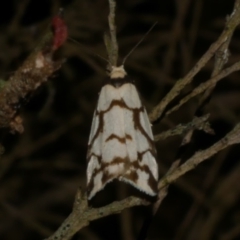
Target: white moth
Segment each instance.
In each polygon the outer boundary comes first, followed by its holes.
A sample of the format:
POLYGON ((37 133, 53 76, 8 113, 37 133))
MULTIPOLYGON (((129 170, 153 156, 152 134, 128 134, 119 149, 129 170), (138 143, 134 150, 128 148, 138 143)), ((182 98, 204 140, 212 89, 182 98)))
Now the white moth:
POLYGON ((118 67, 112 67, 109 82, 102 87, 99 97, 98 103, 94 115, 89 139, 87 159, 88 160, 87 173, 87 177, 88 199, 90 199, 99 191, 103 189, 105 185, 115 179, 126 182, 149 195, 155 196, 157 193, 158 167, 155 158, 156 154, 151 127, 145 108, 142 105, 136 87, 127 77, 123 66, 118 67))

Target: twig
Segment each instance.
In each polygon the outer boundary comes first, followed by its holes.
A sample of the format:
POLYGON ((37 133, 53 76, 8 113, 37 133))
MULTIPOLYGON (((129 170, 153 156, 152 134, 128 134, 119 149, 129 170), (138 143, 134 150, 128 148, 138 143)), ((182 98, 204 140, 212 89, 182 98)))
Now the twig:
POLYGON ((159 188, 160 189, 170 183, 171 183, 181 176, 185 174, 187 172, 193 169, 199 164, 205 160, 211 157, 220 151, 231 145, 240 143, 240 123, 238 123, 233 130, 229 132, 226 136, 210 147, 208 149, 200 151, 194 154, 194 155, 178 168, 171 174, 166 176, 161 179, 158 186, 159 188))
POLYGON ((82 228, 88 225, 90 221, 98 219, 112 214, 116 214, 127 208, 144 204, 144 201, 142 199, 134 197, 130 197, 118 202, 114 202, 106 206, 99 208, 94 208, 88 207, 88 204, 86 194, 82 199, 81 194, 82 196, 81 190, 78 190, 75 200, 73 211, 56 232, 50 237, 44 240, 68 240, 78 231, 82 228))
POLYGON ((20 106, 19 101, 35 91, 43 82, 46 82, 49 77, 57 70, 61 67, 61 61, 53 60, 53 56, 55 51, 63 44, 66 39, 67 35, 67 28, 64 22, 60 16, 56 16, 52 24, 53 29, 46 34, 41 42, 34 51, 27 59, 23 64, 15 73, 4 85, 1 89, 0 94, 0 128, 6 127, 10 127, 12 132, 23 132, 22 119, 17 114, 18 110, 20 106), (65 30, 65 34, 66 35, 62 36, 62 30, 65 30), (56 25, 56 19, 58 20, 56 25))
POLYGON ((231 34, 233 33, 235 29, 238 25, 240 21, 240 0, 236 0, 235 3, 234 8, 232 12, 222 33, 216 42, 212 44, 208 50, 195 65, 189 73, 183 78, 177 81, 176 83, 170 91, 162 100, 152 111, 150 114, 150 118, 151 122, 153 122, 160 118, 169 103, 177 96, 178 96, 182 89, 191 82, 193 78, 205 65, 212 57, 222 44, 226 42, 231 34))
MULTIPOLYGON (((224 66, 228 61, 229 54, 228 49, 230 41, 232 37, 233 31, 232 34, 229 34, 227 41, 223 44, 215 54, 214 68, 212 72, 211 77, 213 77, 218 74, 220 73, 224 66)), ((178 228, 178 230, 176 233, 176 239, 180 239, 182 238, 184 233, 189 225, 193 220, 193 219, 200 207, 201 202, 195 200, 190 209, 183 220, 178 228)), ((216 83, 209 88, 201 95, 199 99, 197 108, 195 112, 195 116, 200 116, 205 113, 204 112, 204 107, 209 103, 211 99, 211 95, 216 85, 216 83)), ((203 190, 206 194, 207 189, 208 189, 210 184, 215 176, 216 172, 216 166, 220 167, 219 166, 219 161, 216 161, 210 169, 207 175, 202 184, 203 190)), ((180 153, 184 151, 186 152, 186 146, 181 146, 179 150, 179 154, 180 153)), ((190 129, 187 134, 188 135, 192 137, 194 129, 190 129)), ((190 146, 187 146, 187 148, 191 148, 191 144, 190 146)))
MULTIPOLYGON (((216 53, 215 56, 215 62, 213 71, 211 75, 211 77, 213 77, 220 73, 224 65, 227 63, 229 54, 228 49, 229 44, 233 33, 234 32, 230 33, 227 40, 219 49, 216 53)), ((205 105, 210 101, 210 96, 214 89, 216 85, 216 83, 215 83, 208 89, 207 89, 201 97, 198 104, 199 106, 196 112, 200 112, 205 105)))
POLYGON ((195 129, 202 130, 207 133, 212 134, 214 133, 213 129, 212 129, 207 121, 209 117, 209 114, 206 115, 201 117, 195 117, 192 122, 190 122, 186 124, 180 124, 178 125, 174 128, 166 131, 154 136, 155 141, 160 141, 172 136, 181 135, 192 129, 195 129))
POLYGON ((240 62, 237 62, 230 67, 223 70, 217 75, 213 77, 206 82, 201 84, 196 88, 188 95, 181 100, 178 105, 174 106, 173 108, 166 112, 166 115, 168 115, 180 108, 182 105, 195 96, 201 93, 202 93, 216 84, 216 82, 217 82, 227 76, 233 72, 240 70, 240 62))
MULTIPOLYGON (((80 191, 78 191, 72 213, 69 216, 55 233, 46 240, 68 240, 79 230, 89 224, 89 222, 109 215, 118 213, 127 208, 145 204, 149 204, 139 198, 133 197, 129 197, 121 201, 114 202, 106 206, 99 208, 94 208, 88 207, 87 199, 85 195, 82 197, 80 191)), ((153 208, 153 213, 155 213, 159 206, 162 200, 166 195, 168 185, 187 172, 193 169, 203 161, 211 157, 218 152, 230 145, 240 143, 240 124, 239 124, 222 139, 207 149, 196 153, 182 165, 178 167, 179 162, 176 162, 173 169, 166 174, 166 176, 161 179, 158 184, 161 196, 159 196, 159 200, 153 208)), ((240 11, 236 11, 231 16, 226 28, 216 43, 211 46, 207 52, 185 78, 177 82, 171 91, 153 111, 151 117, 152 121, 156 120, 162 113, 169 102, 178 95, 181 90, 186 86, 199 71, 226 40, 229 33, 235 28, 238 23, 236 23, 236 19, 238 19, 236 12, 239 14, 240 11), (230 26, 233 28, 229 30, 230 26)), ((116 65, 117 57, 117 51, 116 30, 114 16, 115 18, 115 1, 109 0, 110 10, 109 18, 110 38, 108 52, 111 64, 116 65)), ((237 63, 232 66, 224 70, 219 74, 200 86, 193 91, 193 95, 191 97, 204 91, 210 87, 218 81, 232 72, 240 69, 240 63, 237 63)), ((200 121, 199 125, 195 124, 195 128, 202 126, 205 121, 200 121)), ((239 10, 239 6, 236 0, 235 10, 239 10)), ((185 97, 180 103, 183 104, 186 99, 185 97)), ((189 94, 188 99, 190 99, 189 94)))
MULTIPOLYGON (((224 66, 228 61, 229 51, 228 53, 228 48, 233 32, 231 32, 228 36, 228 38, 216 52, 215 55, 214 67, 212 72, 211 77, 213 77, 220 73, 224 66)), ((178 228, 179 229, 176 234, 176 239, 181 239, 183 236, 183 234, 187 227, 193 220, 194 217, 200 206, 200 202, 196 200, 195 200, 190 209, 183 220, 178 228)), ((204 112, 204 107, 209 103, 211 99, 211 95, 216 85, 216 83, 215 83, 202 94, 199 99, 198 102, 195 112, 194 116, 200 116, 205 113, 204 112)), ((193 133, 195 129, 190 129, 186 134, 184 138, 184 140, 188 139, 180 147, 179 152, 180 158, 182 158, 186 152, 190 150, 191 146, 190 141, 191 141, 193 136, 196 136, 193 133), (188 144, 190 145, 185 145, 188 144)), ((218 163, 217 161, 209 171, 206 178, 204 180, 202 185, 205 193, 207 189, 208 186, 209 188, 209 183, 214 177, 213 170, 218 163)))
POLYGON ((108 18, 109 27, 110 31, 110 39, 108 35, 104 35, 104 39, 108 54, 108 57, 111 65, 110 67, 109 65, 109 70, 111 66, 116 66, 117 66, 118 54, 118 45, 116 35, 115 15, 116 4, 117 3, 113 0, 109 0, 109 6, 110 10, 108 18))
MULTIPOLYGON (((78 191, 75 202, 74 206, 73 211, 69 216, 54 234, 45 240, 68 240, 78 231, 89 224, 89 222, 106 216, 118 213, 127 208, 136 206, 149 204, 140 198, 134 197, 129 197, 121 201, 117 201, 110 204, 106 206, 99 208, 92 208, 87 206, 87 200, 85 195, 82 199, 81 197, 81 193, 82 192, 78 191)), ((235 128, 231 131, 223 138, 206 150, 200 151, 196 153, 182 165, 174 170, 170 172, 160 180, 158 186, 160 190, 167 186, 183 175, 187 172, 195 168, 199 164, 205 160, 213 156, 220 151, 231 145, 240 143, 240 123, 235 126, 235 128)))

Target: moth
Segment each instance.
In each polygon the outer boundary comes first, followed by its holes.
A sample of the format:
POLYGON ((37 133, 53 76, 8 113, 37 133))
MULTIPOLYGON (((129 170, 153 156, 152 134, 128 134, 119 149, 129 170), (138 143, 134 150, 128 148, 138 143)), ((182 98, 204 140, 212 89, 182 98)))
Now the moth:
POLYGON ((155 196, 157 193, 158 167, 156 161, 156 153, 151 126, 147 113, 140 100, 135 84, 128 77, 123 65, 118 67, 112 66, 109 80, 102 88, 100 92, 97 106, 93 118, 88 145, 87 162, 88 160, 87 173, 87 179, 88 199, 90 200, 96 193, 104 188, 106 184, 115 179, 128 183, 148 195, 155 196))

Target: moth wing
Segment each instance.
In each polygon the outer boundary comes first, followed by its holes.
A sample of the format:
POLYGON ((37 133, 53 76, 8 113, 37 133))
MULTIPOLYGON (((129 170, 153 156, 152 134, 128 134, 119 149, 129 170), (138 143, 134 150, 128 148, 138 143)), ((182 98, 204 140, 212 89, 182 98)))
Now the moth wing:
POLYGON ((125 164, 128 156, 125 139, 125 133, 124 128, 125 128, 123 108, 121 102, 121 97, 119 93, 119 90, 110 85, 105 85, 102 89, 99 98, 97 109, 93 120, 89 143, 87 175, 88 195, 90 200, 98 191, 104 188, 107 183, 123 174, 125 164))
POLYGON ((133 84, 125 84, 121 91, 121 95, 123 100, 129 108, 124 108, 125 135, 130 137, 125 139, 127 140, 126 145, 129 159, 130 163, 126 167, 125 171, 120 180, 124 181, 132 185, 138 189, 152 196, 156 195, 157 191, 158 169, 157 164, 155 158, 156 154, 151 127, 147 113, 145 109, 142 105, 136 88, 133 84))
POLYGON ((91 130, 89 142, 87 178, 88 184, 89 200, 99 191, 104 188, 106 184, 116 178, 132 185, 138 189, 152 196, 156 195, 158 174, 157 164, 155 158, 155 150, 151 126, 146 112, 140 101, 136 88, 133 84, 127 83, 118 88, 108 85, 103 87, 100 94, 97 108, 94 117, 91 130))

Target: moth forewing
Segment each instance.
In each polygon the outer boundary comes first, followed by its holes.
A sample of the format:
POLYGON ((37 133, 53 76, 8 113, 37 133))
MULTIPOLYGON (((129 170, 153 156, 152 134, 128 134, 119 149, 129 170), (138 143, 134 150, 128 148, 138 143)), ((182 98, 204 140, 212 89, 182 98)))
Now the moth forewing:
POLYGON ((96 193, 104 188, 106 184, 115 179, 126 182, 140 190, 152 196, 156 195, 157 191, 158 170, 155 158, 156 154, 151 127, 145 108, 142 105, 138 94, 135 85, 125 79, 126 73, 122 65, 119 67, 113 67, 110 76, 110 82, 102 87, 93 120, 89 141, 87 174, 88 198, 91 199, 96 193))

